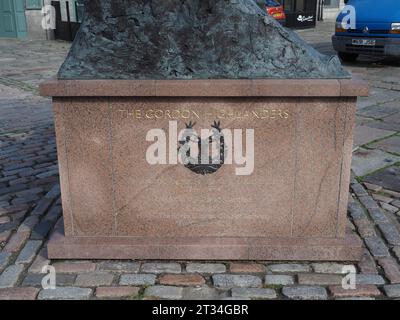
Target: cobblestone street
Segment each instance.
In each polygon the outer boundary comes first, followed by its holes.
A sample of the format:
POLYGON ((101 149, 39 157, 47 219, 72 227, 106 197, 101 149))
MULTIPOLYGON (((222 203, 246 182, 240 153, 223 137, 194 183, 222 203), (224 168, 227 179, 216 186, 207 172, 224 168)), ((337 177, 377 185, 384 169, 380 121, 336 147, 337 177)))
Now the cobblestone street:
MULTIPOLYGON (((371 87, 371 96, 359 99, 352 168, 352 180, 349 197, 349 225, 363 241, 365 246, 363 258, 358 264, 326 262, 265 262, 155 261, 51 261, 47 259, 46 244, 53 229, 63 227, 55 137, 50 99, 38 97, 38 84, 45 80, 55 76, 68 51, 70 44, 65 42, 27 41, 0 39, 0 299, 168 299, 400 299, 400 61, 364 58, 345 66, 351 72, 367 81, 371 87), (47 265, 53 265, 57 273, 57 290, 42 289, 42 268, 47 265), (341 285, 343 277, 342 272, 343 265, 354 265, 357 271, 355 290, 344 290, 341 285)), ((334 54, 330 40, 334 23, 324 22, 314 30, 301 30, 298 34, 323 53, 334 54)))

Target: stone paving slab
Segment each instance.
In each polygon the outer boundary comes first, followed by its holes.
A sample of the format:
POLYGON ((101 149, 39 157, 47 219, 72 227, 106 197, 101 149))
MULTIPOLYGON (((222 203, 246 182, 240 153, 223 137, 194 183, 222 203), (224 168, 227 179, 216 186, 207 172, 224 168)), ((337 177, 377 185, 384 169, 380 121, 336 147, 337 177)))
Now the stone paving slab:
MULTIPOLYGON (((372 141, 379 140, 386 137, 390 136, 396 133, 396 131, 385 130, 362 125, 358 125, 355 129, 354 136, 354 148, 370 143, 372 141)), ((380 148, 378 148, 384 151, 389 151, 384 149, 380 148)))
POLYGON ((400 155, 400 136, 396 135, 386 139, 376 142, 370 145, 371 148, 376 148, 389 153, 400 155))
POLYGON ((154 285, 156 281, 156 275, 146 274, 125 274, 120 277, 119 285, 124 285, 145 286, 151 285, 154 285))
POLYGON ((55 289, 46 289, 41 290, 38 296, 38 300, 84 300, 89 299, 92 295, 92 289, 87 288, 71 287, 59 287, 55 289))
MULTIPOLYGON (((400 157, 382 151, 377 149, 370 149, 360 148, 353 153, 352 169, 357 176, 361 177, 370 174, 374 173, 376 171, 394 164, 400 161, 400 157)), ((365 180, 369 182, 373 183, 375 182, 365 180)))
POLYGON ((328 296, 326 289, 322 287, 312 286, 298 286, 294 287, 284 287, 282 291, 282 294, 286 297, 290 299, 303 300, 325 300, 329 297, 328 296))
POLYGON ((267 299, 265 300, 272 299, 276 299, 277 297, 276 291, 272 289, 252 288, 233 288, 231 292, 232 297, 246 298, 261 299, 267 299))
POLYGON ((398 107, 394 106, 393 105, 391 101, 390 104, 386 103, 378 105, 369 106, 362 109, 357 112, 357 114, 366 117, 377 119, 382 119, 394 114, 398 112, 398 107))
POLYGON ((182 299, 183 297, 183 288, 170 286, 152 286, 145 289, 144 294, 145 298, 150 298, 174 300, 182 299))
POLYGON ((400 167, 398 166, 392 166, 390 167, 365 177, 364 181, 371 183, 380 185, 385 188, 393 191, 400 192, 400 178, 399 180, 400 172, 400 167))

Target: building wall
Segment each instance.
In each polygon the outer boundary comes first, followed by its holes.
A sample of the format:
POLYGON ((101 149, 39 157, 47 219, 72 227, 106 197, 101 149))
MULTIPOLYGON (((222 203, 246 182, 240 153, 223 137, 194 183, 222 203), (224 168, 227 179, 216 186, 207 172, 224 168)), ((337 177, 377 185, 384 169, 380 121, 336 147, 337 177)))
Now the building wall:
MULTIPOLYGON (((42 27, 42 19, 44 18, 44 14, 42 12, 42 8, 30 9, 25 10, 27 26, 28 34, 28 38, 33 39, 47 39, 49 40, 54 39, 54 31, 50 30, 44 30, 42 27)), ((323 20, 334 20, 337 16, 340 9, 345 5, 344 0, 325 0, 326 3, 330 1, 331 6, 325 5, 323 11, 323 20)), ((74 0, 55 0, 60 2, 61 13, 61 17, 63 21, 67 21, 67 12, 66 7, 68 2, 69 6, 70 20, 72 22, 77 22, 74 0)), ((50 5, 53 0, 38 0, 44 5, 50 5)))
MULTIPOLYGON (((52 0, 42 0, 41 3, 42 7, 33 9, 29 9, 25 10, 28 34, 28 39, 45 39, 50 40, 54 39, 54 31, 50 30, 44 30, 42 27, 42 21, 44 17, 44 13, 42 13, 42 9, 44 5, 51 5, 52 0)), ((63 21, 67 21, 67 14, 66 5, 68 1, 69 6, 70 17, 70 21, 76 22, 75 6, 73 0, 67 1, 68 0, 58 0, 60 3, 61 13, 61 17, 63 21)))
POLYGON ((323 15, 323 19, 326 20, 335 20, 340 10, 345 6, 344 1, 345 0, 342 0, 338 1, 337 7, 331 8, 333 7, 324 6, 323 15))

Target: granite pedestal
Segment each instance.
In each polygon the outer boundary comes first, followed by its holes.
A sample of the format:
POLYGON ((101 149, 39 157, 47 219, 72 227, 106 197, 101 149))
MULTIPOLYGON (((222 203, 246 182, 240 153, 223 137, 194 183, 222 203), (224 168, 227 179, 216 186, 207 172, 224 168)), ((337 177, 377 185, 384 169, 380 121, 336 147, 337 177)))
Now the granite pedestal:
POLYGON ((355 114, 357 96, 368 95, 368 89, 364 82, 355 79, 333 80, 289 80, 266 79, 259 80, 52 80, 41 85, 41 94, 53 97, 63 207, 64 229, 55 231, 48 245, 48 255, 52 259, 169 259, 234 260, 358 260, 361 255, 361 243, 347 228, 347 207, 355 114), (224 164, 216 173, 204 175, 197 174, 180 163, 153 165, 146 162, 146 151, 152 143, 145 139, 150 129, 159 128, 168 133, 170 121, 176 121, 178 129, 183 129, 189 121, 196 122, 195 128, 209 128, 214 121, 220 121, 222 128, 237 129, 254 129, 254 169, 250 175, 236 175, 236 164, 224 164))

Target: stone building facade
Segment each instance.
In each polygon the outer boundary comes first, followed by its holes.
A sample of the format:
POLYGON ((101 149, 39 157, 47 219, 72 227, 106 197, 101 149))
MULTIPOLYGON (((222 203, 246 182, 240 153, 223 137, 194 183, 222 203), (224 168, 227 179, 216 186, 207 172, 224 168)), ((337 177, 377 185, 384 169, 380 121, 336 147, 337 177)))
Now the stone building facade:
POLYGON ((65 22, 69 22, 76 23, 79 19, 78 15, 79 7, 77 0, 21 0, 0 0, 0 37, 39 39, 54 39, 55 34, 53 29, 47 29, 43 28, 43 20, 47 19, 49 23, 50 10, 48 6, 52 5, 57 11, 59 20, 65 22))
MULTIPOLYGON (((80 5, 78 0, 0 0, 0 37, 39 39, 47 39, 49 40, 57 38, 68 40, 73 38, 79 26, 80 19, 82 18, 82 5, 80 5), (49 6, 53 6, 57 12, 57 30, 51 29, 43 29, 42 22, 50 15, 49 6)), ((288 13, 293 10, 295 22, 298 15, 304 15, 306 13, 308 18, 312 15, 314 20, 330 20, 335 19, 339 11, 344 5, 344 0, 276 0, 283 4, 288 13), (312 6, 312 10, 310 12, 310 6, 312 6), (307 8, 305 13, 303 8, 307 8), (313 14, 308 14, 313 11, 313 14), (317 6, 315 11, 315 5, 317 6)))

